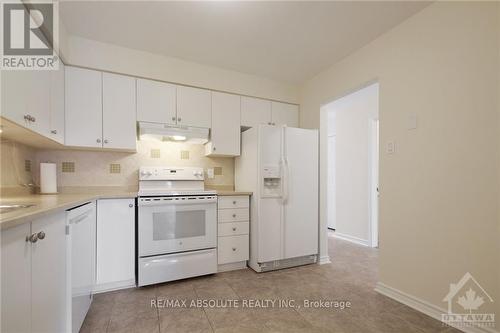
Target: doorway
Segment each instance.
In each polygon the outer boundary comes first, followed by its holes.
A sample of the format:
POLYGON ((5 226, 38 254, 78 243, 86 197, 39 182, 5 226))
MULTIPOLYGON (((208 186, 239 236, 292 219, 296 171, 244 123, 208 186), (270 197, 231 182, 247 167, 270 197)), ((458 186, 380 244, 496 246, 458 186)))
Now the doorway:
POLYGON ((379 84, 375 83, 353 92, 323 106, 322 111, 327 121, 325 136, 322 141, 326 147, 322 150, 325 163, 323 165, 327 171, 322 174, 328 178, 321 182, 327 187, 322 193, 327 197, 323 199, 326 207, 326 226, 330 235, 355 243, 371 247, 379 247, 378 195, 379 179, 379 119, 378 114, 379 84))

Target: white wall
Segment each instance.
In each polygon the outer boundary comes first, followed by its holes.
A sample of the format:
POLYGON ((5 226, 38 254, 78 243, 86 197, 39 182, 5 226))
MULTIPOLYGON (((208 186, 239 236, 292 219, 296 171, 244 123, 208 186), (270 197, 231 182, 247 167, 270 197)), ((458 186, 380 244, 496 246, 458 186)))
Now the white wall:
POLYGON ((336 202, 335 207, 336 234, 369 245, 371 240, 370 229, 371 164, 372 130, 371 126, 374 119, 378 119, 378 102, 379 88, 378 84, 374 84, 339 99, 325 106, 327 112, 336 114, 334 123, 336 136, 335 177, 336 181, 335 198, 336 202))
MULTIPOLYGON (((304 84, 301 94, 301 126, 317 129, 320 125, 320 106, 376 79, 380 84, 380 229, 379 278, 382 283, 440 307, 446 306, 442 301, 449 288, 449 284, 458 281, 468 270, 494 298, 497 318, 500 314, 499 194, 499 86, 499 4, 495 2, 435 2, 387 33, 304 84), (418 114, 418 130, 408 131, 407 126, 408 114, 418 114), (385 144, 391 140, 396 141, 397 151, 392 155, 385 154, 385 144)), ((322 222, 325 226, 324 205, 322 200, 322 222)))
POLYGON ((292 103, 298 103, 298 86, 287 84, 256 76, 238 72, 200 64, 179 59, 155 54, 91 40, 71 35, 67 33, 62 22, 61 24, 63 33, 61 41, 61 47, 62 57, 66 64, 131 75, 204 88, 269 99, 292 103))

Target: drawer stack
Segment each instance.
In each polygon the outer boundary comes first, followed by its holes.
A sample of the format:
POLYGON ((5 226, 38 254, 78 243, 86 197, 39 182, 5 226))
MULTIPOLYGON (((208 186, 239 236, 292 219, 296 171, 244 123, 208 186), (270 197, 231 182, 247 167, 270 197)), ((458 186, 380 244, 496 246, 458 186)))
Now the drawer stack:
POLYGON ((238 269, 246 267, 246 262, 249 257, 249 195, 242 195, 240 196, 219 196, 218 201, 218 257, 219 271, 238 269))

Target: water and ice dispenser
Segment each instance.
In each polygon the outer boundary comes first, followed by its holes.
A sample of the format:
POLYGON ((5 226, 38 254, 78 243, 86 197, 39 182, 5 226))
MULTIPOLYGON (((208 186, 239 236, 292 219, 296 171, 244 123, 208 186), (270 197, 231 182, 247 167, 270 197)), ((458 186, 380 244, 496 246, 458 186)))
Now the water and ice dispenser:
POLYGON ((263 166, 262 173, 262 197, 280 197, 281 195, 282 183, 280 166, 275 165, 269 166, 263 166))

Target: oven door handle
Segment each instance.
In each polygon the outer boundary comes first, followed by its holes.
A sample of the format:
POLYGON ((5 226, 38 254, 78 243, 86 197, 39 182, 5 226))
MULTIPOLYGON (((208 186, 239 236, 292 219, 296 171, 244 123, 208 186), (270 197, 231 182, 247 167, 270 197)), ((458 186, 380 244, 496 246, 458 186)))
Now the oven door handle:
POLYGON ((168 200, 162 199, 158 200, 150 199, 152 200, 145 199, 141 199, 141 197, 138 201, 139 206, 156 206, 163 205, 161 206, 170 205, 177 205, 200 204, 209 204, 218 202, 216 197, 213 198, 205 199, 194 199, 174 200, 176 199, 168 200))

